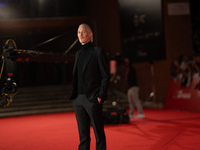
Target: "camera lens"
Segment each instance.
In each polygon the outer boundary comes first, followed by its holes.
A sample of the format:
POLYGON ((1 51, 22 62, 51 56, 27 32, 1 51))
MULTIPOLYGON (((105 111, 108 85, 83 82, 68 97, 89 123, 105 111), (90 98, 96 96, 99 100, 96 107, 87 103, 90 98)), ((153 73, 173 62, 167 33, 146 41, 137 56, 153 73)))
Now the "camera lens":
POLYGON ((4 92, 8 94, 12 94, 16 93, 17 89, 17 86, 15 82, 11 80, 7 80, 7 82, 4 87, 4 92))

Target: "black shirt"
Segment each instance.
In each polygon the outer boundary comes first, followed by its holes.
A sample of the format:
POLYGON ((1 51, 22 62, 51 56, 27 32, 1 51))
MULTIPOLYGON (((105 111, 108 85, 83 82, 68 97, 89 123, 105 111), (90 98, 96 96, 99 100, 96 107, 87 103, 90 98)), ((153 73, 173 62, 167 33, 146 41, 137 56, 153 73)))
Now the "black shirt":
POLYGON ((92 46, 92 44, 90 41, 89 43, 82 45, 82 50, 81 48, 77 63, 77 69, 76 67, 77 71, 77 82, 78 80, 77 85, 78 83, 77 88, 77 94, 85 94, 83 86, 82 73, 83 69, 84 65, 83 67, 85 60, 86 55, 87 57, 88 51, 92 46))

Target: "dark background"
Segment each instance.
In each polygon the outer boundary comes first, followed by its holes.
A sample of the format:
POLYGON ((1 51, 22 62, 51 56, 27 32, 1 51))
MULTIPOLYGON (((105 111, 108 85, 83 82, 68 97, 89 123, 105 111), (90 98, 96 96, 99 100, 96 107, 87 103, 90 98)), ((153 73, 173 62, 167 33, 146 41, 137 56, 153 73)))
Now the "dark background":
POLYGON ((149 1, 143 0, 119 0, 120 8, 121 30, 122 40, 122 44, 123 52, 125 56, 130 58, 133 62, 163 59, 165 58, 165 56, 164 37, 163 26, 162 4, 160 0, 153 0, 149 1))
POLYGON ((191 0, 190 7, 191 5, 191 17, 192 25, 192 29, 193 47, 195 52, 199 55, 200 53, 200 10, 199 5, 200 7, 200 1, 198 0, 191 0))
MULTIPOLYGON (((27 50, 31 49, 41 51, 55 53, 63 53, 77 38, 77 29, 79 24, 85 22, 92 26, 94 33, 94 41, 95 45, 103 47, 111 55, 121 55, 130 57, 134 63, 138 76, 138 81, 140 85, 140 93, 141 99, 146 99, 152 90, 153 84, 156 90, 156 99, 164 102, 170 82, 170 70, 171 62, 183 53, 190 56, 199 54, 199 0, 118 0, 57 0, 23 0, 0 0, 0 34, 1 40, 7 37, 11 37, 15 39, 18 49, 23 49, 27 50), (168 15, 168 3, 181 3, 183 2, 191 5, 190 14, 184 15, 168 15), (61 35, 63 35, 55 40, 40 46, 37 45, 49 39, 61 35), (154 76, 152 76, 152 66, 154 70, 154 76)), ((32 86, 58 84, 71 84, 72 76, 73 62, 65 63, 23 62, 18 63, 18 84, 20 87, 25 86, 32 86)), ((119 82, 114 87, 119 87, 120 90, 126 91, 124 78, 123 77, 125 68, 122 64, 118 70, 121 76, 119 82)), ((81 47, 78 42, 70 52, 70 56, 74 57, 75 52, 81 47)))
POLYGON ((0 17, 1 19, 14 18, 27 18, 46 17, 56 17, 75 16, 81 16, 85 15, 85 0, 0 0, 0 17))

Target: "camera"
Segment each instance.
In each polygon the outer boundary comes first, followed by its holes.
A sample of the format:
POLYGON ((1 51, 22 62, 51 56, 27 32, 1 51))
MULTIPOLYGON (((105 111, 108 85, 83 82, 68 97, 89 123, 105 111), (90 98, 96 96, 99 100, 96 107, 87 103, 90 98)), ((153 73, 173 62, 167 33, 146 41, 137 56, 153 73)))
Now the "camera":
POLYGON ((12 101, 13 97, 17 92, 17 86, 16 82, 12 79, 12 75, 9 75, 6 80, 2 89, 2 94, 3 98, 4 99, 0 100, 0 107, 8 107, 12 101))
POLYGON ((13 80, 11 76, 8 76, 8 77, 5 83, 3 88, 3 92, 6 94, 14 94, 12 95, 16 94, 17 90, 17 85, 15 81, 13 80))

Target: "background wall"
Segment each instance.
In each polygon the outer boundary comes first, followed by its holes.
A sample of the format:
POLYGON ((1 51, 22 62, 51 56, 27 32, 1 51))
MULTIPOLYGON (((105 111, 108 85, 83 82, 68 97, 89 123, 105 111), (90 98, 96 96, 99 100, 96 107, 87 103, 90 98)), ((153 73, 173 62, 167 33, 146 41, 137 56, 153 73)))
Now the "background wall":
MULTIPOLYGON (((84 16, 79 16, 55 18, 42 18, 30 19, 8 20, 0 20, 0 36, 11 36, 16 37, 18 47, 24 49, 29 48, 52 37, 66 32, 70 32, 67 36, 51 45, 51 49, 55 52, 58 50, 59 52, 67 49, 76 38, 76 31, 79 24, 83 22, 89 23, 93 28, 95 37, 94 38, 96 44, 104 48, 112 55, 120 54, 122 52, 121 39, 119 5, 117 0, 85 0, 85 12, 84 16)), ((157 103, 165 101, 166 96, 170 82, 170 70, 171 62, 181 54, 186 54, 190 55, 194 54, 192 45, 191 18, 190 14, 184 15, 169 15, 168 10, 168 3, 185 2, 190 4, 190 0, 162 0, 163 6, 163 14, 165 45, 166 58, 161 60, 156 60, 152 62, 147 61, 134 63, 137 71, 140 88, 140 96, 142 100, 145 100, 149 95, 151 91, 155 91, 156 96, 154 100, 157 103)), ((34 85, 30 80, 32 72, 27 72, 30 68, 27 64, 21 70, 19 74, 22 85, 34 85), (24 71, 26 71, 25 76, 24 71)), ((114 87, 126 93, 126 84, 124 78, 124 66, 120 64, 118 71, 121 78, 120 80, 114 87)), ((59 83, 69 83, 70 85, 73 62, 61 67, 66 71, 62 74, 67 76, 67 80, 59 81, 59 83)), ((42 79, 48 78, 49 85, 51 81, 50 79, 54 79, 53 84, 58 83, 57 81, 58 73, 54 74, 53 78, 50 76, 43 76, 42 79)), ((36 67, 38 74, 43 73, 42 65, 37 65, 41 67, 36 67)), ((41 83, 42 81, 38 76, 36 83, 41 83)), ((44 51, 48 51, 48 47, 43 47, 44 51)), ((72 50, 72 57, 76 50, 76 49, 72 50)), ((78 45, 74 48, 79 48, 79 43, 78 45)), ((42 49, 41 46, 38 50, 42 49)), ((46 84, 45 80, 44 84, 46 84)))
MULTIPOLYGON (((150 92, 155 90, 156 95, 155 100, 157 102, 164 102, 166 97, 171 78, 170 73, 170 68, 172 61, 182 54, 193 55, 194 53, 192 45, 191 18, 190 14, 186 15, 168 15, 168 3, 176 3, 185 2, 189 4, 191 2, 188 0, 163 0, 163 13, 164 29, 165 43, 166 59, 161 60, 157 60, 152 63, 145 61, 147 62, 133 63, 137 71, 140 88, 140 95, 142 100, 146 100, 150 93, 150 92), (152 74, 152 69, 153 71, 154 74, 152 74)), ((107 0, 97 1, 87 0, 87 15, 89 20, 95 24, 95 31, 97 31, 97 35, 98 45, 105 47, 107 51, 112 54, 113 53, 122 52, 121 45, 120 26, 119 9, 118 0, 106 1, 107 0)), ((121 66, 118 68, 121 73, 121 81, 115 86, 125 92, 126 92, 126 85, 122 75, 125 67, 121 66)))

